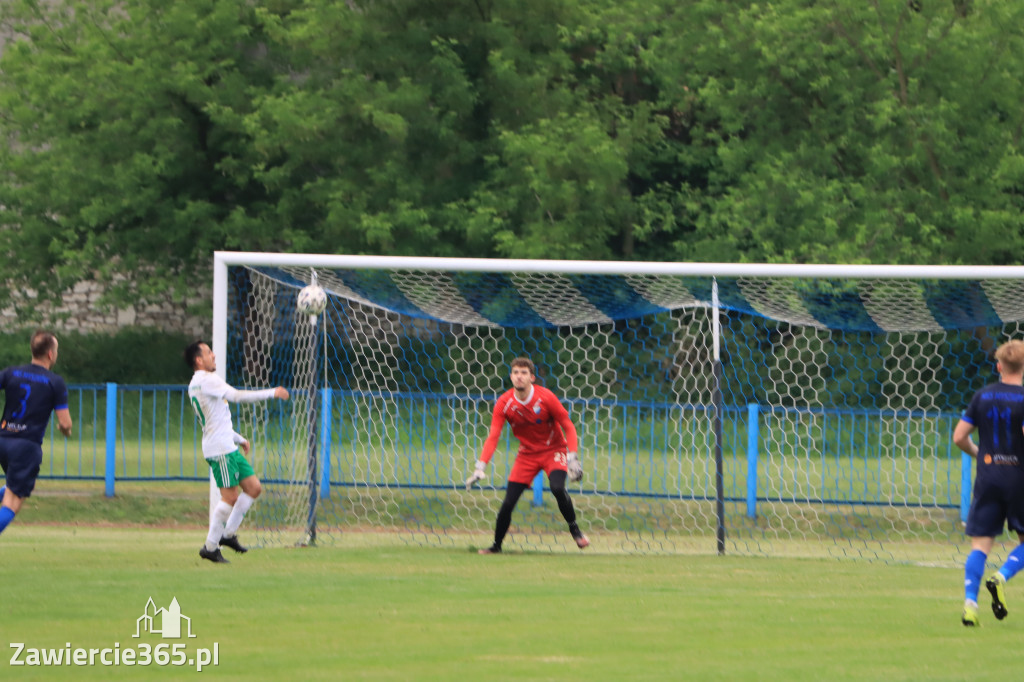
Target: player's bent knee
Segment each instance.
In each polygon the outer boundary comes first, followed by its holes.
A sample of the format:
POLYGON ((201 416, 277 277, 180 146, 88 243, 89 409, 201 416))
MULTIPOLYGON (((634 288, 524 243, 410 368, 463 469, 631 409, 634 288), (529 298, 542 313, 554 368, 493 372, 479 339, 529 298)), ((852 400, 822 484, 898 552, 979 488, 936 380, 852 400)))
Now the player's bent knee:
POLYGON ((252 476, 245 479, 241 482, 242 490, 253 499, 256 499, 262 493, 262 487, 261 483, 257 477, 252 476))

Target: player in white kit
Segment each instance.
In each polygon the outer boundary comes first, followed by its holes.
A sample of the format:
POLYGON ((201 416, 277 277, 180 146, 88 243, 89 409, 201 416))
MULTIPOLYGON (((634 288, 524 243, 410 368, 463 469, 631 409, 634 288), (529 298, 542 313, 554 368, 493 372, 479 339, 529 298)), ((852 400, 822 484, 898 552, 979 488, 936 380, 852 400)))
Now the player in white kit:
POLYGON ((190 402, 203 428, 202 450, 222 496, 212 513, 208 536, 199 553, 202 558, 217 563, 228 563, 221 553, 219 546, 227 546, 242 554, 248 550, 239 542, 236 534, 243 517, 262 490, 261 484, 245 455, 249 453, 250 443, 233 429, 229 403, 253 403, 275 398, 285 400, 289 398, 289 392, 281 386, 270 389, 250 391, 234 389, 215 373, 217 359, 207 343, 197 341, 186 348, 184 355, 186 364, 195 371, 188 388, 190 402))

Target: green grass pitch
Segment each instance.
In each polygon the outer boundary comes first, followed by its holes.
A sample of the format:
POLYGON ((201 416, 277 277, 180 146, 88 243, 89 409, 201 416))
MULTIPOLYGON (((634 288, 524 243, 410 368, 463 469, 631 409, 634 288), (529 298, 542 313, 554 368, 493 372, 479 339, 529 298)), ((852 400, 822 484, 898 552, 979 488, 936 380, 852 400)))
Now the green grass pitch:
POLYGON ((196 555, 206 531, 201 528, 110 527, 43 523, 24 514, 0 538, 0 634, 5 650, 0 675, 9 680, 196 679, 194 667, 11 666, 12 642, 31 648, 124 648, 184 642, 187 651, 218 646, 219 662, 200 675, 223 680, 780 680, 944 680, 1011 679, 1019 669, 1018 646, 1024 634, 1024 582, 1008 586, 1010 617, 997 623, 982 599, 982 628, 968 629, 960 625, 962 570, 846 561, 715 557, 518 554, 479 556, 468 550, 404 547, 372 535, 350 534, 332 547, 254 550, 241 557, 226 551, 231 565, 212 565, 196 555), (148 633, 132 638, 149 598, 161 609, 176 598, 196 638, 175 640, 148 633))

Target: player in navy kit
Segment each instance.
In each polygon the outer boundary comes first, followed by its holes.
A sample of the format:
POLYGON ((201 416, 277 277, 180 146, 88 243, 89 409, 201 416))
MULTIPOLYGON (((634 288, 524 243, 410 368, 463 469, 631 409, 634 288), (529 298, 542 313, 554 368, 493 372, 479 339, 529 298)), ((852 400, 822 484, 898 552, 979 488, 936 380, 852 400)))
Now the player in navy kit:
POLYGON ((521 443, 508 479, 505 497, 498 513, 493 543, 489 548, 481 549, 480 554, 500 554, 503 539, 510 525, 513 510, 522 493, 529 488, 536 475, 543 470, 547 475, 551 491, 579 549, 589 546, 589 539, 579 530, 573 504, 565 487, 566 479, 579 482, 584 474, 577 453, 577 433, 564 406, 550 390, 535 384, 534 364, 528 358, 520 357, 511 362, 512 388, 499 397, 493 411, 490 430, 473 473, 466 481, 467 490, 486 476, 485 469, 497 446, 501 432, 506 422, 511 426, 513 434, 521 443))
POLYGON ((30 364, 5 368, 0 374, 0 389, 5 393, 5 404, 0 424, 0 466, 6 474, 6 485, 0 489, 3 498, 0 504, 0 534, 7 527, 21 508, 24 501, 33 491, 42 461, 42 444, 52 411, 56 412, 59 430, 66 437, 71 436, 72 424, 68 407, 68 392, 64 380, 51 370, 57 359, 59 342, 51 332, 38 331, 33 334, 30 344, 32 359, 30 364))
POLYGON ((953 440, 960 449, 977 460, 973 496, 964 533, 971 538, 971 551, 965 563, 965 600, 962 621, 965 626, 979 625, 977 598, 988 556, 994 544, 995 537, 1002 534, 1004 523, 1012 531, 1017 533, 1019 542, 1002 566, 985 584, 992 597, 992 608, 997 620, 1007 616, 1004 589, 1005 583, 1024 567, 1024 385, 1024 341, 1014 340, 1002 344, 995 353, 1000 380, 983 388, 976 393, 954 430, 953 440), (973 443, 971 435, 975 429, 978 433, 978 444, 973 443))

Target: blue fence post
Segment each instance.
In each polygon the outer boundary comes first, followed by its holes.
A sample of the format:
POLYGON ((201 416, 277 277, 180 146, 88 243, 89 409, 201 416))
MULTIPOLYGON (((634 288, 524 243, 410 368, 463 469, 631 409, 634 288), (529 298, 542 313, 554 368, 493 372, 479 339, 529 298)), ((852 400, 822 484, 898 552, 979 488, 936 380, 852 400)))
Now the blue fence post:
POLYGON ((756 518, 758 466, 759 426, 759 406, 755 404, 747 404, 747 411, 748 415, 747 422, 747 515, 751 519, 756 518))
POLYGON ((320 447, 322 458, 321 466, 320 499, 328 499, 330 495, 330 455, 332 412, 332 388, 321 388, 321 414, 320 447))
POLYGON ((115 450, 117 427, 117 384, 107 382, 106 387, 106 420, 105 443, 105 496, 113 497, 115 493, 115 477, 116 469, 115 450))
POLYGON ((960 520, 966 523, 971 502, 973 458, 966 454, 962 454, 961 483, 960 520))
POLYGON ((537 474, 532 484, 533 496, 531 503, 535 507, 543 505, 543 480, 544 474, 542 472, 537 474))

